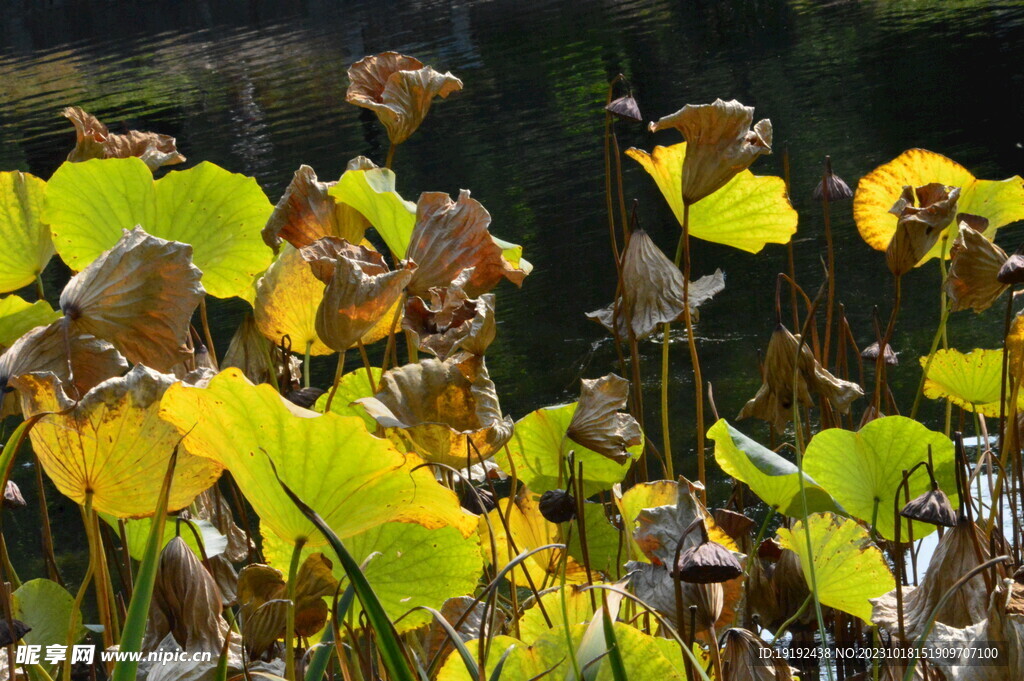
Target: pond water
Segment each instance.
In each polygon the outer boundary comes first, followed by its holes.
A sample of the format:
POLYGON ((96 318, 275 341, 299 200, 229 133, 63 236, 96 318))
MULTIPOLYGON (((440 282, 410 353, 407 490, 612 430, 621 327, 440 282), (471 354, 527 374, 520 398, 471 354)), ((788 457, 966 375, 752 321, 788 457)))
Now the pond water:
MULTIPOLYGON (((313 166, 322 179, 337 177, 349 159, 362 153, 382 162, 388 140, 376 120, 344 102, 347 66, 366 54, 395 49, 460 76, 466 89, 434 107, 426 122, 395 157, 400 193, 413 200, 421 191, 469 189, 491 211, 495 235, 522 244, 535 269, 520 291, 505 283, 498 290, 499 335, 487 358, 505 411, 518 418, 539 407, 574 399, 580 377, 597 377, 618 368, 607 334, 583 314, 609 303, 615 285, 604 210, 602 132, 606 82, 618 72, 628 75, 645 118, 652 121, 688 103, 737 98, 774 122, 776 153, 755 163, 757 174, 782 174, 784 149, 790 152, 793 201, 802 216, 795 248, 797 278, 813 291, 820 285, 824 242, 820 208, 810 197, 826 153, 851 187, 865 173, 910 147, 924 147, 953 157, 982 178, 1000 179, 1024 171, 1024 76, 1018 66, 1024 43, 1024 7, 1020 2, 917 0, 905 2, 718 1, 546 0, 531 2, 258 1, 94 2, 8 2, 0 26, 0 167, 49 176, 74 144, 73 129, 58 113, 66 105, 81 105, 119 132, 121 125, 172 134, 190 163, 207 160, 256 178, 275 202, 301 162, 313 166)), ((724 269, 728 288, 702 310, 699 332, 704 369, 722 416, 733 416, 758 387, 757 353, 772 332, 774 276, 786 266, 786 248, 773 245, 757 256, 698 242, 694 245, 694 275, 724 269)), ((840 299, 845 303, 859 344, 872 342, 871 306, 889 313, 891 282, 882 256, 861 242, 845 204, 834 213, 840 299)), ((905 278, 903 314, 893 343, 904 360, 891 376, 899 399, 912 397, 919 375, 916 358, 927 350, 939 312, 938 270, 934 262, 905 278)), ((680 472, 694 477, 692 381, 684 343, 675 345, 672 375, 673 442, 680 472)), ((673 249, 680 230, 651 181, 632 161, 624 159, 626 196, 639 199, 640 221, 667 253, 673 249)), ((1002 313, 992 309, 980 318, 963 312, 951 319, 951 342, 964 349, 996 345, 1002 313)), ((12 550, 16 567, 38 575, 34 513, 6 514, 21 539, 12 550)), ((649 423, 657 423, 658 344, 642 346, 649 423)), ((228 302, 213 306, 216 345, 222 353, 245 306, 228 302)), ((619 124, 621 147, 674 143, 678 136, 619 124)), ((51 499, 58 535, 71 542, 79 523, 77 511, 51 499)), ((68 274, 54 263, 45 277, 51 297, 68 274)), ((31 503, 35 499, 32 470, 19 468, 16 475, 31 503)), ((315 383, 329 383, 334 365, 328 360, 314 364, 315 383)), ((1000 242, 1011 251, 1024 236, 1013 227, 1001 231, 1000 242)))

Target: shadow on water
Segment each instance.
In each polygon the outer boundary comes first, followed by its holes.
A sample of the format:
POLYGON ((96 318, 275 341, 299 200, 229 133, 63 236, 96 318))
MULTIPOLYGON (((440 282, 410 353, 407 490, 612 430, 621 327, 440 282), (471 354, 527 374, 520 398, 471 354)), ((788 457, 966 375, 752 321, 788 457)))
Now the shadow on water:
MULTIPOLYGON (((256 177, 274 202, 300 163, 311 164, 323 178, 338 176, 350 158, 361 153, 382 162, 387 140, 376 120, 344 102, 347 66, 365 54, 396 49, 462 77, 466 90, 440 105, 395 159, 401 193, 413 199, 422 191, 470 189, 493 215, 495 233, 522 244, 535 269, 520 292, 505 284, 498 292, 499 336, 488 358, 505 410, 517 418, 538 407, 573 398, 580 378, 616 371, 615 354, 602 330, 582 315, 609 302, 614 283, 603 208, 602 112, 606 82, 620 70, 630 78, 646 119, 655 119, 687 103, 737 97, 774 123, 776 153, 755 164, 757 174, 781 174, 783 149, 791 154, 793 199, 802 217, 796 248, 798 278, 813 290, 820 283, 823 240, 820 212, 809 197, 826 153, 849 184, 912 145, 948 154, 983 178, 1002 178, 1024 170, 1024 81, 1018 63, 1024 40, 1024 7, 1014 2, 821 2, 772 0, 711 2, 544 0, 537 2, 261 2, 257 1, 95 2, 15 0, 0 22, 0 166, 48 177, 73 145, 72 127, 58 115, 64 105, 79 104, 118 130, 124 125, 173 134, 190 163, 207 160, 256 177)), ((701 242, 695 246, 695 276, 724 268, 728 288, 701 312, 702 358, 722 416, 733 416, 757 388, 757 353, 771 332, 774 275, 785 266, 785 248, 771 247, 757 257, 701 242)), ((836 221, 839 287, 860 345, 872 342, 871 305, 888 312, 889 282, 883 259, 863 244, 844 208, 836 221)), ((907 276, 903 313, 894 346, 906 353, 892 380, 899 395, 912 394, 918 377, 915 353, 926 348, 938 316, 937 267, 926 267, 907 276)), ((679 229, 651 181, 627 158, 626 195, 640 199, 640 221, 666 251, 672 251, 679 229)), ((692 395, 686 352, 679 347, 672 377, 674 438, 681 472, 694 476, 692 395)), ((42 574, 32 514, 7 514, 18 538, 13 563, 28 574, 42 574)), ((977 318, 954 317, 954 334, 965 346, 992 344, 1000 311, 977 318)), ((77 511, 50 494, 59 546, 79 545, 77 511)), ((230 301, 213 305, 216 344, 222 353, 245 305, 230 301)), ((674 132, 651 135, 638 126, 620 130, 622 147, 675 143, 674 132)), ((644 382, 654 390, 661 348, 651 342, 644 347, 644 382)), ((34 504, 35 476, 30 467, 20 467, 14 476, 34 504)), ((47 273, 48 292, 57 292, 68 271, 54 264, 47 273)), ((313 365, 319 383, 329 382, 334 367, 327 360, 313 365)), ((999 239, 1012 250, 1023 234, 1008 227, 999 239)), ((656 422, 656 399, 649 399, 649 422, 656 422)))

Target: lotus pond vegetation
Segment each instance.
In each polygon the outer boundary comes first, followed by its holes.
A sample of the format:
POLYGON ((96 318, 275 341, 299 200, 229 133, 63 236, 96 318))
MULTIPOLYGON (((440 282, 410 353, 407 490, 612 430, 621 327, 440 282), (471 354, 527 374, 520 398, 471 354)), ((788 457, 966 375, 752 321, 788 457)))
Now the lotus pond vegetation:
POLYGON ((757 174, 759 157, 777 154, 771 120, 736 100, 691 104, 649 117, 623 75, 606 82, 605 106, 585 113, 603 120, 604 226, 615 285, 588 318, 614 350, 614 367, 582 376, 576 400, 514 415, 505 410, 486 363, 508 298, 531 284, 530 252, 499 237, 501 221, 468 191, 407 193, 402 180, 404 143, 474 84, 395 51, 356 60, 349 70, 346 99, 383 128, 387 150, 378 158, 354 154, 340 177, 323 178, 305 164, 273 202, 254 178, 181 155, 172 136, 144 130, 115 131, 71 101, 63 113, 77 134, 73 150, 48 179, 15 170, 0 172, 0 408, 6 419, 0 461, 2 518, 37 513, 39 571, 27 575, 0 531, 0 673, 15 679, 448 681, 712 681, 783 681, 793 679, 1024 679, 1024 459, 1024 320, 1015 296, 1024 280, 1024 254, 996 244, 998 230, 1024 219, 1024 179, 986 179, 941 153, 912 147, 849 184, 824 157, 812 214, 797 216, 786 175, 757 174), (702 373, 701 315, 724 314, 706 304, 731 285, 728 260, 709 263, 701 248, 707 242, 752 255, 775 248, 789 256, 772 289, 749 291, 774 322, 754 371, 762 380, 738 413, 718 412, 715 387, 702 373), (858 234, 886 265, 891 295, 877 302, 869 329, 847 316, 831 220, 851 212, 858 234), (894 347, 909 272, 934 269, 927 293, 940 311, 926 347, 894 347), (667 250, 645 229, 622 177, 629 164, 645 172, 675 224, 667 250), (84 547, 77 572, 58 559, 46 496, 61 495, 78 508, 84 547), (995 307, 1004 311, 982 347, 962 352, 947 322, 995 307), (798 279, 793 254, 803 221, 824 227, 821 268, 798 279), (210 309, 231 298, 246 311, 227 345, 215 343, 210 309), (51 645, 141 654, 135 658, 77 660, 44 654, 51 645), (40 508, 29 509, 10 472, 28 463, 40 508), (999 660, 971 665, 943 651, 989 649, 999 660), (680 439, 671 404, 691 403, 695 419, 680 439), (910 400, 890 388, 896 371, 920 377, 910 400), (647 127, 650 145, 622 148, 619 133, 647 127), (61 291, 46 290, 42 274, 48 266, 68 269, 61 291), (829 659, 848 647, 876 652, 874 658, 829 659), (318 382, 312 363, 330 362, 334 379, 318 382), (672 378, 679 365, 693 378, 685 387, 672 378), (920 416, 924 405, 939 406, 939 420, 920 416), (164 666, 150 653, 179 656, 164 666))

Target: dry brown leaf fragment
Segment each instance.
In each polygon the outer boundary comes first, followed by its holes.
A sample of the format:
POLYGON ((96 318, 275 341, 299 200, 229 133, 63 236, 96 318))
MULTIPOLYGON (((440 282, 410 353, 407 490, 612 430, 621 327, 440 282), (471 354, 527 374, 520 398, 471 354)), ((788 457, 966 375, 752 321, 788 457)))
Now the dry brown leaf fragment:
POLYGON ((514 426, 511 418, 502 416, 495 387, 488 374, 483 358, 469 353, 460 353, 445 360, 427 359, 390 370, 382 376, 378 391, 373 397, 357 400, 363 407, 391 437, 429 461, 464 467, 467 461, 489 458, 511 438, 514 426), (473 448, 466 444, 467 438, 473 442, 473 448))
POLYGON ((950 249, 950 266, 945 284, 945 290, 952 303, 952 312, 970 308, 979 313, 989 308, 1009 286, 997 280, 1000 270, 1008 258, 1006 252, 983 235, 988 221, 972 226, 964 214, 960 216, 959 232, 950 249))
POLYGON ((107 127, 96 118, 79 107, 66 107, 61 114, 70 120, 75 127, 77 139, 75 148, 69 153, 67 160, 72 162, 83 161, 96 158, 118 158, 139 157, 152 171, 163 166, 181 163, 187 159, 177 151, 175 138, 164 134, 131 130, 124 134, 110 133, 107 127))
POLYGON ((25 501, 18 485, 12 480, 8 480, 5 486, 0 503, 4 509, 14 509, 23 508, 27 505, 25 501))
POLYGON ((230 505, 227 500, 215 485, 203 492, 194 500, 191 514, 194 519, 207 520, 228 540, 225 552, 226 557, 233 562, 241 562, 247 559, 250 552, 250 541, 248 535, 237 525, 230 505))
POLYGON ((351 243, 361 243, 369 222, 353 208, 337 201, 328 191, 336 182, 320 182, 311 166, 301 165, 276 206, 261 234, 265 243, 276 250, 283 239, 299 250, 326 236, 332 236, 345 239, 351 243))
POLYGON ((328 615, 328 607, 324 598, 334 596, 339 582, 332 575, 332 563, 321 553, 316 553, 307 557, 298 570, 295 587, 295 615, 296 635, 308 638, 320 631, 326 623, 328 615))
POLYGON ((183 649, 193 653, 206 652, 219 655, 228 626, 222 616, 222 596, 213 578, 181 537, 175 537, 165 547, 160 555, 149 614, 144 649, 153 649, 170 633, 183 649))
POLYGON ((413 335, 419 349, 426 351, 444 360, 460 349, 478 355, 483 355, 496 336, 495 299, 493 294, 485 294, 471 300, 462 288, 462 283, 472 274, 472 270, 464 270, 448 288, 430 288, 430 303, 417 296, 409 297, 405 305, 402 327, 413 335))
POLYGON ((461 190, 458 199, 454 202, 445 192, 425 192, 420 195, 417 205, 416 221, 405 257, 415 262, 419 268, 408 286, 410 294, 425 298, 433 287, 447 288, 464 271, 472 269, 472 273, 461 286, 470 298, 491 291, 504 277, 519 287, 529 272, 513 265, 504 257, 502 249, 489 232, 491 217, 488 211, 465 190, 461 190))
POLYGON ((898 217, 896 230, 886 250, 887 265, 894 275, 899 276, 913 269, 935 245, 955 216, 961 188, 932 183, 915 188, 905 186, 901 195, 890 211, 898 217))
POLYGON ((626 407, 629 390, 629 381, 613 373, 597 379, 582 379, 581 396, 567 430, 567 436, 576 443, 601 454, 621 464, 631 457, 626 447, 642 444, 640 425, 632 415, 622 412, 626 407))
POLYGON ((192 249, 190 245, 153 237, 138 227, 131 231, 125 230, 121 239, 70 280, 60 296, 60 306, 75 332, 90 334, 108 341, 130 360, 166 373, 191 355, 186 343, 191 316, 205 295, 200 279, 202 272, 192 264, 192 249))
POLYGON ((733 628, 726 631, 722 636, 724 643, 721 655, 723 677, 732 681, 791 681, 793 677, 791 668, 759 637, 747 629, 733 628))
POLYGON ((347 69, 350 84, 346 93, 347 102, 373 111, 387 130, 392 145, 401 144, 418 128, 427 114, 435 97, 447 98, 451 93, 461 90, 463 83, 449 72, 442 74, 414 58, 394 52, 385 52, 377 55, 366 56, 347 69))
POLYGON ((652 132, 675 127, 685 138, 687 146, 682 172, 682 195, 685 203, 692 204, 720 189, 736 175, 746 169, 761 155, 771 153, 772 127, 769 119, 763 119, 752 126, 754 108, 745 106, 736 100, 726 101, 717 98, 714 103, 702 105, 688 105, 648 126, 652 132))
POLYGON ((301 360, 294 355, 284 353, 279 346, 269 341, 259 330, 253 314, 249 312, 244 317, 232 338, 222 361, 222 368, 236 367, 242 370, 245 376, 254 384, 271 383, 271 372, 275 373, 280 386, 289 386, 301 376, 301 360))
POLYGON ((262 658, 274 649, 277 641, 284 633, 286 627, 287 607, 286 593, 287 585, 282 572, 267 565, 259 564, 251 564, 240 570, 237 588, 237 601, 240 609, 239 618, 244 641, 252 659, 262 658))

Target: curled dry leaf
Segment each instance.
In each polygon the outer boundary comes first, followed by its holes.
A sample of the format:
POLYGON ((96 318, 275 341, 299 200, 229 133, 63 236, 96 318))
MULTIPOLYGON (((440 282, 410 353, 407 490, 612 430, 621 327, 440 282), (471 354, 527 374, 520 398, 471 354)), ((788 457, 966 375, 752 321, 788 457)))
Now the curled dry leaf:
MULTIPOLYGON (((666 257, 644 230, 636 230, 632 234, 623 256, 622 277, 624 294, 616 304, 586 314, 590 318, 597 321, 614 333, 616 311, 618 315, 618 335, 623 338, 627 337, 627 322, 638 340, 645 338, 665 323, 670 323, 682 319, 684 310, 683 297, 684 280, 679 268, 666 257)), ((698 307, 725 288, 725 277, 720 269, 714 273, 690 282, 688 292, 691 315, 696 318, 698 307)))
MULTIPOLYGON (((673 578, 666 566, 632 561, 628 561, 625 566, 628 573, 630 586, 637 597, 657 610, 671 622, 677 622, 677 606, 675 591, 677 580, 673 578)), ((720 626, 728 626, 735 615, 734 611, 725 612, 724 603, 726 599, 725 590, 726 585, 720 583, 710 584, 699 584, 680 581, 684 610, 684 621, 689 622, 688 612, 689 606, 697 606, 696 615, 696 632, 698 636, 708 631, 710 625, 715 623, 716 629, 720 626)), ((738 598, 742 593, 741 587, 729 595, 738 598)))
POLYGON ((639 424, 632 415, 621 412, 626 406, 630 382, 612 373, 597 379, 582 379, 581 397, 567 430, 567 436, 576 443, 595 451, 621 464, 630 458, 627 447, 641 444, 642 438, 639 424))
POLYGON ((243 639, 251 659, 262 658, 274 649, 277 641, 285 632, 287 617, 286 582, 281 571, 264 564, 251 564, 242 569, 239 575, 237 591, 237 598, 240 609, 239 616, 243 639))
POLYGON ((932 249, 956 214, 960 191, 959 187, 949 187, 936 182, 915 188, 904 186, 903 192, 890 211, 898 217, 896 230, 886 250, 886 260, 890 270, 896 276, 904 274, 918 265, 932 249))
MULTIPOLYGON (((311 166, 301 165, 281 198, 276 205, 261 234, 265 243, 276 250, 284 239, 298 250, 324 237, 331 236, 345 239, 351 243, 361 243, 369 222, 357 210, 336 200, 328 191, 338 182, 320 182, 311 166)), ((361 165, 360 157, 349 163, 350 170, 354 164, 361 165)))
POLYGON ((213 578, 181 537, 174 537, 164 548, 160 555, 149 613, 144 649, 154 649, 169 633, 183 649, 192 653, 207 652, 219 656, 228 627, 227 622, 221 617, 222 605, 221 594, 213 578))
MULTIPOLYGON (((107 380, 90 390, 79 401, 69 400, 52 374, 26 374, 13 381, 21 395, 23 412, 27 416, 41 412, 52 412, 37 422, 30 432, 33 447, 44 469, 59 490, 78 504, 84 504, 90 494, 94 509, 121 518, 152 516, 170 457, 181 439, 175 427, 159 418, 160 400, 165 391, 176 380, 172 377, 137 364, 126 376, 107 380)), ((176 511, 190 504, 199 493, 213 485, 223 468, 215 462, 179 451, 168 504, 168 511, 176 511)))
POLYGON ((631 93, 611 101, 605 108, 605 110, 622 120, 629 122, 642 122, 643 118, 636 101, 631 93))
POLYGON ((769 119, 762 119, 752 127, 754 108, 745 106, 736 100, 726 101, 717 98, 712 104, 698 105, 687 105, 673 114, 664 117, 649 126, 652 132, 675 127, 687 141, 687 151, 682 170, 682 195, 685 203, 695 203, 724 186, 736 175, 747 168, 761 155, 771 153, 772 127, 769 119))
POLYGON ((255 322, 260 332, 274 345, 285 343, 296 353, 303 353, 308 348, 311 355, 331 355, 334 351, 320 340, 316 331, 316 315, 324 294, 324 284, 314 276, 309 266, 303 259, 300 251, 286 244, 258 282, 254 311, 255 322))
POLYGON ((234 367, 241 369, 244 375, 254 384, 270 383, 272 372, 276 375, 279 386, 289 386, 296 382, 301 375, 301 361, 296 355, 284 353, 279 346, 269 341, 260 331, 252 313, 246 313, 231 340, 226 353, 221 363, 223 368, 234 367))
POLYGON ((196 497, 191 514, 193 519, 209 521, 227 540, 225 555, 233 562, 243 562, 249 555, 250 542, 247 533, 240 528, 236 523, 229 503, 217 487, 213 486, 196 497))
POLYGON ((731 681, 790 681, 794 678, 791 668, 759 637, 747 629, 733 628, 726 631, 722 636, 724 643, 721 655, 723 676, 731 681))
POLYGON ((98 158, 116 158, 139 157, 152 171, 164 166, 182 163, 187 159, 177 151, 175 138, 168 135, 132 130, 124 134, 114 134, 109 132, 108 128, 95 117, 79 107, 66 107, 61 114, 70 120, 75 127, 77 139, 75 148, 68 154, 67 160, 74 162, 98 158))
POLYGON ((430 288, 430 303, 419 297, 413 296, 406 301, 402 326, 413 335, 418 348, 445 360, 459 349, 477 355, 483 355, 496 336, 495 299, 493 294, 485 294, 476 299, 470 299, 461 286, 461 281, 469 271, 464 271, 448 288, 430 288))
POLYGON ((848 413, 852 402, 863 395, 863 389, 854 383, 837 378, 820 365, 807 345, 800 342, 800 337, 791 333, 784 325, 779 324, 771 336, 765 356, 763 382, 755 396, 747 402, 736 418, 756 417, 773 424, 781 431, 791 417, 793 402, 793 379, 799 346, 799 374, 797 378, 797 399, 805 406, 813 406, 812 393, 817 393, 829 402, 835 411, 842 414, 848 413))
POLYGON ((461 286, 468 296, 474 297, 492 290, 504 277, 519 287, 529 272, 521 263, 515 265, 506 259, 502 249, 489 232, 491 215, 479 202, 471 198, 469 190, 461 190, 457 201, 452 201, 449 195, 443 192, 424 192, 418 200, 415 225, 405 257, 414 261, 419 266, 409 285, 410 295, 426 296, 433 287, 447 288, 464 270, 473 270, 461 286))
POLYGON ((513 420, 502 416, 494 384, 490 379, 482 357, 461 353, 443 361, 429 359, 390 370, 382 376, 379 390, 374 397, 357 400, 387 433, 390 438, 405 445, 427 460, 459 467, 465 466, 467 461, 489 458, 511 438, 513 431, 513 420), (467 444, 467 438, 474 444, 471 450, 467 444))
POLYGON ((25 507, 26 503, 17 484, 12 480, 8 480, 2 495, 2 507, 6 509, 16 509, 25 507))
POLYGON ((974 227, 960 215, 959 232, 950 250, 950 267, 944 288, 952 303, 952 312, 970 308, 979 313, 989 308, 1009 286, 998 280, 999 271, 1009 258, 1003 250, 983 235, 988 221, 981 217, 983 224, 974 227))
POLYGON ((392 318, 386 315, 398 301, 405 287, 415 275, 417 267, 412 261, 402 261, 396 270, 390 271, 380 254, 364 246, 355 246, 344 240, 334 237, 325 237, 300 251, 315 276, 326 285, 316 316, 316 332, 320 339, 335 351, 343 352, 354 345, 381 323, 389 323, 392 318))
POLYGON ((365 57, 348 69, 350 83, 346 95, 347 102, 373 111, 387 130, 392 145, 401 144, 418 128, 427 114, 435 97, 447 98, 450 94, 462 89, 462 82, 449 72, 442 74, 414 58, 393 52, 386 52, 365 57))
POLYGON ((296 634, 303 637, 313 636, 323 628, 327 621, 328 609, 325 598, 333 596, 338 586, 338 581, 332 574, 332 562, 321 553, 316 553, 307 557, 297 572, 295 600, 296 634))
POLYGON ((61 295, 60 306, 75 331, 94 335, 110 342, 133 363, 141 363, 160 371, 169 371, 191 355, 185 342, 192 314, 204 296, 204 289, 200 283, 201 271, 191 263, 192 249, 189 245, 152 237, 137 226, 133 231, 124 230, 120 240, 69 281, 61 295))

